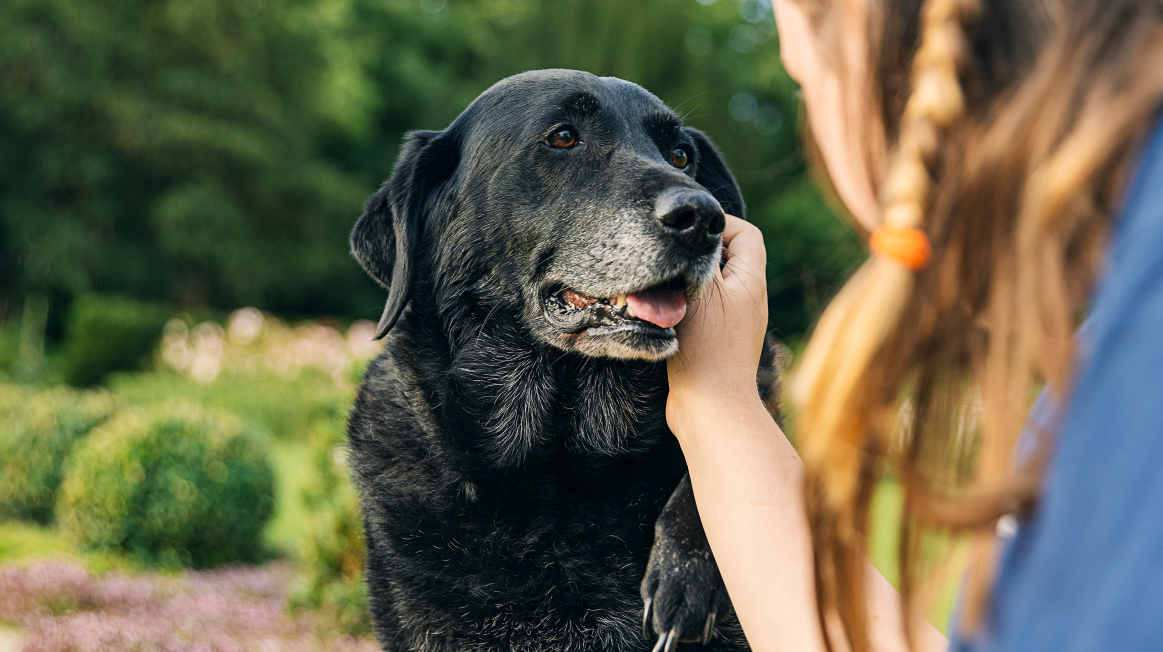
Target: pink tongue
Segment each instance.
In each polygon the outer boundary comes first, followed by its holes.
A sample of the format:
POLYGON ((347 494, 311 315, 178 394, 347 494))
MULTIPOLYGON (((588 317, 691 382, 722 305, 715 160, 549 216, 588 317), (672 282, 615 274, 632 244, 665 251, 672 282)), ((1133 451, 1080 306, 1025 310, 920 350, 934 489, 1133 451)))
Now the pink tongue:
POLYGON ((681 321, 687 309, 685 292, 680 289, 652 289, 640 293, 627 295, 626 298, 629 309, 639 318, 663 328, 673 327, 681 321))

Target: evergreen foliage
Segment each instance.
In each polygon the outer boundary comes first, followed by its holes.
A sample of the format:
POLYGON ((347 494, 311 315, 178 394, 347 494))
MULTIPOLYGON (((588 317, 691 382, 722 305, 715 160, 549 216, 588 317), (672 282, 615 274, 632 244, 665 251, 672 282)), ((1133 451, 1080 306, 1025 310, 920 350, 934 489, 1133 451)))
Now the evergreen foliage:
POLYGON ((60 339, 67 305, 81 294, 118 292, 175 303, 184 308, 258 306, 271 311, 377 318, 383 294, 349 258, 346 237, 366 198, 389 173, 403 132, 413 128, 442 128, 480 92, 506 75, 533 68, 566 67, 627 78, 653 91, 720 143, 741 183, 754 221, 774 234, 768 246, 812 254, 773 258, 773 326, 798 333, 809 324, 811 296, 826 295, 848 269, 859 246, 850 232, 819 226, 834 219, 817 198, 777 204, 784 190, 809 195, 795 129, 798 104, 795 86, 781 68, 769 2, 754 0, 354 0, 6 0, 0 11, 0 320, 36 291, 50 298, 49 337, 60 339))
POLYGON ((66 381, 73 386, 91 385, 103 380, 109 372, 142 369, 161 338, 163 327, 169 316, 164 307, 123 296, 81 295, 72 304, 67 324, 66 381))

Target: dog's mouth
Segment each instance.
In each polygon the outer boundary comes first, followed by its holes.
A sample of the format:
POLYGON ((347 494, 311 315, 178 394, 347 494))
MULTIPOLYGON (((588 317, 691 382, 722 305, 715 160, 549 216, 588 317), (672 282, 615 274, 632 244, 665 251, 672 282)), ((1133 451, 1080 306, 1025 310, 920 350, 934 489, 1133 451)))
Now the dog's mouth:
POLYGON ((688 303, 688 281, 682 276, 636 291, 608 297, 594 297, 568 287, 560 288, 545 300, 546 313, 557 328, 565 333, 575 333, 594 328, 620 330, 631 330, 650 337, 674 338, 674 328, 686 314, 688 303))

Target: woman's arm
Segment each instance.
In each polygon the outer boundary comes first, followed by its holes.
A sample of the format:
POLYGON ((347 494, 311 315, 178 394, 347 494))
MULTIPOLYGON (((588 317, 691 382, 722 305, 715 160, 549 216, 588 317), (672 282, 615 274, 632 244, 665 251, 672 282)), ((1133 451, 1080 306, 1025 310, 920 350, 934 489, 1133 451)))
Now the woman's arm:
MULTIPOLYGON (((679 330, 680 353, 668 362, 670 393, 667 406, 667 422, 681 443, 688 464, 700 516, 737 613, 753 651, 824 651, 816 613, 810 538, 802 503, 802 464, 790 444, 759 400, 755 379, 767 318, 765 252, 758 228, 729 215, 724 236, 728 262, 715 283, 679 330)), ((898 593, 869 563, 869 619, 873 643, 878 652, 907 651, 901 624, 898 593)), ((929 651, 946 650, 947 642, 930 624, 922 623, 918 650, 929 651)))

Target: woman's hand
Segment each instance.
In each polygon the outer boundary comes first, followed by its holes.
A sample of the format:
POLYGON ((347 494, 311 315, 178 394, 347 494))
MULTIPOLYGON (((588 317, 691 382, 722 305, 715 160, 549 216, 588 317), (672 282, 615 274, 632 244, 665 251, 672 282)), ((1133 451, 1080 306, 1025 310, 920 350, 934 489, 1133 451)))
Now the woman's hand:
MULTIPOLYGON (((755 378, 767 322, 764 244, 758 228, 728 215, 724 238, 728 263, 678 329, 679 353, 668 360, 670 391, 667 404, 667 423, 680 441, 688 467, 700 518, 752 651, 824 652, 825 647, 816 609, 810 533, 803 508, 802 463, 759 399, 755 378)), ((867 602, 873 648, 879 652, 903 652, 909 649, 904 639, 898 594, 870 563, 866 565, 869 575, 867 602)), ((918 649, 931 651, 946 650, 947 642, 933 626, 920 622, 918 649)))
POLYGON ((761 233, 757 227, 728 214, 723 239, 727 263, 721 272, 717 271, 713 282, 677 329, 680 348, 678 354, 668 360, 669 393, 667 405, 667 422, 680 439, 688 432, 692 415, 707 416, 708 408, 739 409, 741 400, 759 402, 756 375, 767 325, 766 254, 761 233))

